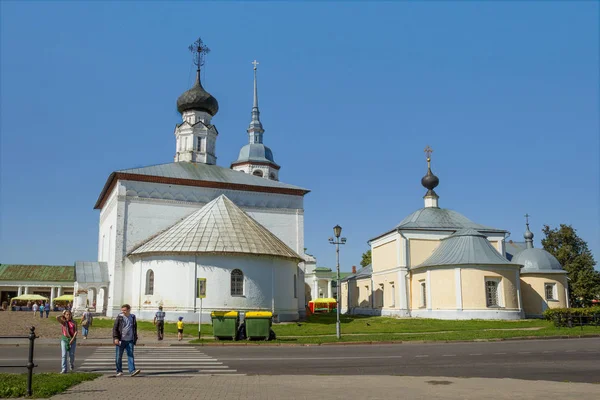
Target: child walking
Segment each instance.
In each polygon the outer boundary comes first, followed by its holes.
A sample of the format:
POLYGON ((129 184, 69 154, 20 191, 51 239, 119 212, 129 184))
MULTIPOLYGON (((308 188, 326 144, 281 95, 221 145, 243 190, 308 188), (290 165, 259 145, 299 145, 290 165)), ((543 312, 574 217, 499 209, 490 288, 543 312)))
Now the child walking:
POLYGON ((178 319, 177 325, 178 335, 178 341, 180 341, 182 340, 184 325, 183 321, 183 317, 180 316, 178 319))

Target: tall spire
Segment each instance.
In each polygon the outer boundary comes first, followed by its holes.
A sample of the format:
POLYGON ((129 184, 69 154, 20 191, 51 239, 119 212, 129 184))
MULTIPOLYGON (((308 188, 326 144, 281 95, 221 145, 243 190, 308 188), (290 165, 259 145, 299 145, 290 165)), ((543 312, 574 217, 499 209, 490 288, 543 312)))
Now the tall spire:
POLYGON ((433 151, 430 146, 426 146, 425 150, 428 169, 427 174, 422 178, 421 182, 424 187, 428 190, 424 196, 425 204, 425 208, 433 207, 438 208, 438 201, 439 197, 433 189, 438 186, 439 182, 439 178, 432 173, 431 168, 431 154, 433 151))
POLYGON ((249 142, 252 144, 259 143, 263 142, 262 134, 263 136, 264 130, 262 124, 260 121, 260 115, 258 103, 257 82, 257 65, 259 64, 256 60, 252 61, 254 73, 254 89, 253 104, 251 116, 251 121, 247 131, 249 135, 249 142))
POLYGON ((526 243, 526 248, 533 248, 533 240, 534 234, 530 231, 529 224, 529 220, 528 220, 530 216, 529 214, 525 214, 526 220, 526 232, 525 230, 524 236, 526 243))

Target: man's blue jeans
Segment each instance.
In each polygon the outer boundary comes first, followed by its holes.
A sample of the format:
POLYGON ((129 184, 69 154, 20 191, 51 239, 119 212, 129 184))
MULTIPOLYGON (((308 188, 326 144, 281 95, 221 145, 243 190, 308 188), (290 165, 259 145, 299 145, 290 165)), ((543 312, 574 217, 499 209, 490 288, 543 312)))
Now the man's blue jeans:
POLYGON ((82 335, 85 337, 87 337, 89 332, 89 327, 82 326, 82 335))
POLYGON ((126 349, 128 361, 128 367, 129 373, 133 373, 135 371, 134 352, 134 345, 133 341, 126 341, 122 340, 119 345, 116 346, 116 369, 117 373, 122 372, 122 361, 123 353, 126 349))
POLYGON ((67 343, 62 340, 60 341, 61 345, 62 365, 61 372, 68 372, 67 365, 67 357, 69 358, 71 370, 75 369, 74 368, 75 359, 76 341, 75 341, 70 345, 70 349, 68 351, 66 348, 67 343))

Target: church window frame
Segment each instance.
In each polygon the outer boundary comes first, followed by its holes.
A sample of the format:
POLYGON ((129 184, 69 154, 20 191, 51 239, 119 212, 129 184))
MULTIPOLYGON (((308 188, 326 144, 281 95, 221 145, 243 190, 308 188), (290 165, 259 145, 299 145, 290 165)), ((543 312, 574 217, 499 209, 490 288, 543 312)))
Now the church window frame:
POLYGON ((395 286, 394 282, 390 282, 391 289, 390 296, 391 296, 390 307, 395 307, 395 296, 395 286))
POLYGON ((204 138, 200 137, 198 137, 197 140, 197 145, 196 149, 197 151, 202 153, 203 151, 203 144, 204 138))
POLYGON ((252 172, 253 177, 254 176, 257 176, 262 178, 264 175, 263 176, 263 171, 258 169, 252 172))
POLYGON ((297 276, 295 273, 293 276, 293 288, 294 298, 297 298, 297 276))
POLYGON ((153 295, 154 293, 154 271, 150 268, 146 273, 145 295, 153 295))
POLYGON ((486 307, 491 308, 503 308, 501 278, 489 277, 485 277, 485 287, 486 307))
POLYGON ((548 282, 544 284, 545 299, 548 301, 558 301, 558 294, 557 287, 556 283, 552 283, 548 282))
POLYGON ((230 294, 237 297, 244 296, 244 276, 243 272, 239 269, 232 270, 230 279, 231 285, 230 294))
POLYGON ((419 307, 422 308, 426 308, 427 306, 427 285, 425 280, 421 280, 420 282, 419 280, 420 288, 420 303, 419 307))

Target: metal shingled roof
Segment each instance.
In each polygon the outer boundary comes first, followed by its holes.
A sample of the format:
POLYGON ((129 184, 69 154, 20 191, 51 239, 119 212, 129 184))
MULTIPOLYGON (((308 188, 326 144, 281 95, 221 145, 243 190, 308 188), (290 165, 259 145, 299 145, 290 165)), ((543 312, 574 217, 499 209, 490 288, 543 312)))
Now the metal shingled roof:
POLYGON ((202 253, 234 253, 276 256, 300 261, 301 257, 272 233, 245 213, 223 194, 198 210, 134 250, 129 254, 202 253))
POLYGON ((521 274, 532 273, 568 273, 562 267, 557 259, 552 254, 545 250, 540 248, 529 248, 517 253, 513 258, 513 262, 524 265, 521 271, 521 274))
POLYGON ((105 262, 99 262, 77 261, 75 264, 76 278, 79 283, 109 283, 108 264, 105 262))
POLYGON ((60 281, 75 282, 75 270, 74 266, 60 266, 38 265, 12 265, 2 264, 0 267, 0 281, 49 281, 53 282, 60 281))
POLYGON ((424 267, 452 265, 450 266, 469 265, 507 265, 518 266, 518 264, 510 262, 499 253, 487 239, 485 235, 473 229, 462 229, 443 239, 437 249, 422 263, 412 269, 424 267))
POLYGON ((503 232, 505 231, 475 223, 463 215, 457 212, 452 210, 433 207, 428 207, 417 210, 401 221, 395 228, 407 229, 412 228, 437 228, 460 229, 474 229, 480 231, 486 231, 503 232))
POLYGON ((308 192, 308 190, 303 188, 251 175, 240 171, 236 171, 215 165, 210 165, 202 163, 180 162, 171 163, 121 170, 116 172, 162 177, 216 182, 239 184, 254 186, 259 186, 300 190, 308 192))

